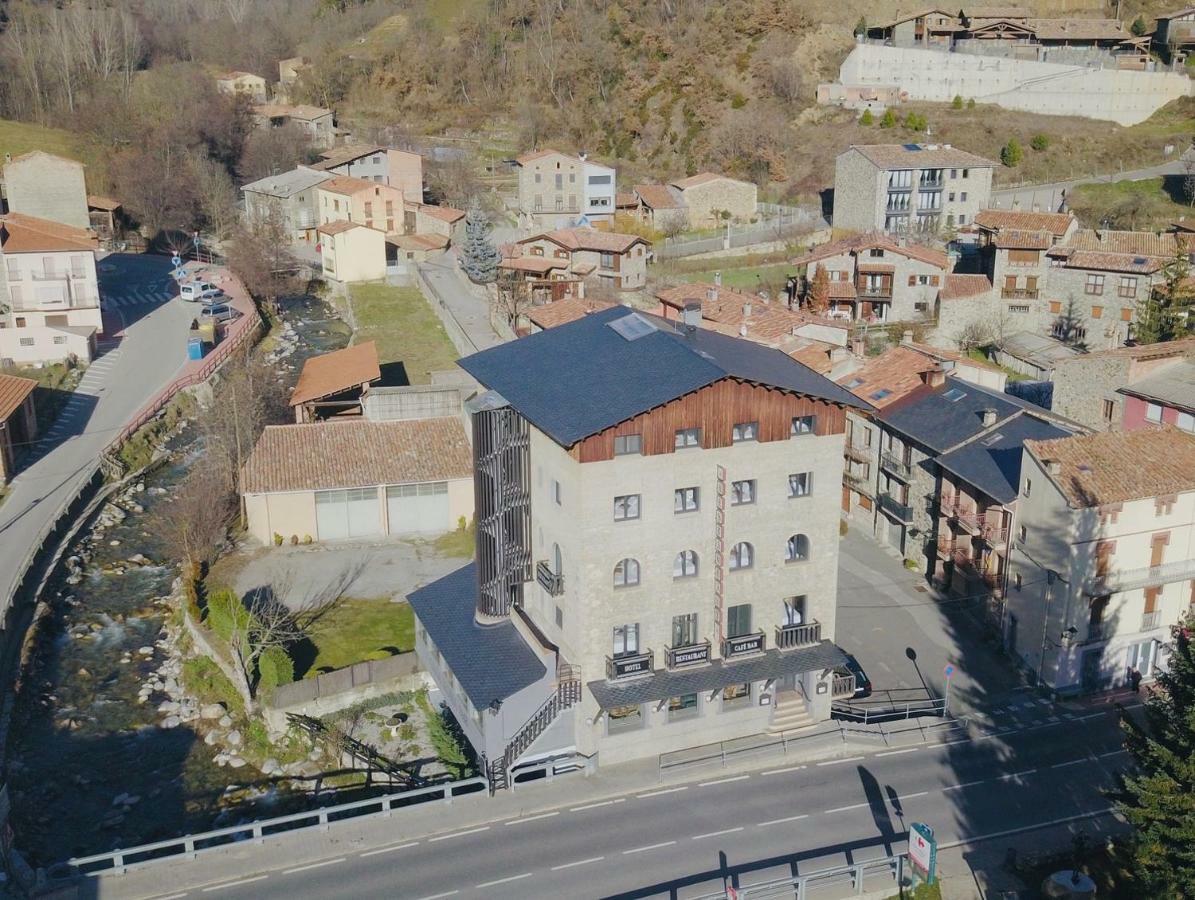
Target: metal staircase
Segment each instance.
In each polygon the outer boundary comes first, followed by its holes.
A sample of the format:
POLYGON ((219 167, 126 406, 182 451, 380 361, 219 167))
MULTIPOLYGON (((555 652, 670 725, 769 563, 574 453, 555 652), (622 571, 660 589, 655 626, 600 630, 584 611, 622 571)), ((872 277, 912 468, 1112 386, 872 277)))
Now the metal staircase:
POLYGON ((580 669, 558 660, 554 692, 536 711, 509 741, 502 756, 491 761, 487 760, 485 764, 486 773, 490 783, 491 792, 508 788, 510 784, 511 772, 518 760, 547 729, 561 712, 581 701, 581 678, 580 669))

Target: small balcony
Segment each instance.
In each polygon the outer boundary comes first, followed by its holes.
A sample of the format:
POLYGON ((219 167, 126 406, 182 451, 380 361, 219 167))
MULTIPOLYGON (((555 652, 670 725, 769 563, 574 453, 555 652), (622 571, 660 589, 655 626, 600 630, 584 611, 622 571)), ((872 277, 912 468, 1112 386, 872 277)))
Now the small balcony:
POLYGON ((1002 299, 1019 300, 1036 300, 1039 295, 1038 289, 1018 288, 1003 288, 1001 292, 1002 299))
POLYGON ((539 561, 536 566, 536 581, 552 597, 560 596, 564 590, 562 573, 555 573, 547 561, 539 561))
POLYGON ((911 465, 902 460, 901 458, 889 451, 885 451, 881 456, 880 461, 881 468, 890 473, 895 475, 903 481, 908 482, 911 477, 911 465))
POLYGON ((949 513, 950 516, 961 529, 972 535, 978 535, 982 530, 984 519, 983 514, 977 511, 975 507, 969 506, 956 505, 949 513))
POLYGON ((1141 629, 1143 632, 1157 629, 1161 624, 1161 610, 1156 610, 1152 612, 1147 612, 1143 614, 1141 629))
POLYGON ((860 462, 869 462, 871 458, 871 449, 872 448, 847 442, 844 447, 844 453, 847 457, 860 462))
POLYGON ((665 666, 670 670, 680 669, 709 663, 711 659, 711 644, 708 639, 700 643, 677 647, 665 647, 665 666))
POLYGON ((642 653, 626 654, 614 657, 606 657, 606 676, 608 680, 619 680, 649 674, 654 670, 654 654, 651 650, 642 653))
POLYGON ((981 527, 979 533, 980 539, 994 548, 1007 545, 1009 536, 1009 529, 995 524, 984 523, 981 527))
POLYGON ((856 294, 859 299, 872 300, 891 300, 892 296, 892 287, 889 285, 868 285, 865 283, 856 284, 856 294))
POLYGON ((869 497, 873 495, 873 487, 871 481, 868 477, 847 470, 843 471, 843 482, 850 488, 869 497))
POLYGON ((728 660, 742 657, 758 655, 764 652, 766 648, 766 634, 761 630, 757 632, 745 635, 724 638, 721 644, 721 657, 728 660))
POLYGON ((1102 575, 1098 575, 1086 584, 1085 593, 1092 596, 1096 596, 1187 580, 1195 578, 1195 559, 1187 559, 1138 569, 1115 571, 1102 575))
POLYGON ((913 519, 913 511, 911 506, 901 502, 890 494, 886 493, 880 493, 878 498, 881 509, 886 513, 894 517, 899 521, 903 523, 911 523, 913 519))
POLYGON ((777 649, 788 650, 808 646, 819 643, 821 639, 821 622, 811 621, 807 623, 782 625, 775 626, 775 644, 777 649))

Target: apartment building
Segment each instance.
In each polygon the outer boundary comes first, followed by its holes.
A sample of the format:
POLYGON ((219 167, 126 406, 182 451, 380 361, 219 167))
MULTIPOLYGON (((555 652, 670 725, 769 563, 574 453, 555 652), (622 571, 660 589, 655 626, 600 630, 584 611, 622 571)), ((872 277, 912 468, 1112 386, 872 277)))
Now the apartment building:
POLYGON ((98 244, 94 232, 18 213, 10 213, 0 218, 0 246, 4 275, 0 298, 0 365, 19 365, 58 362, 73 356, 87 362, 94 356, 96 336, 103 328, 95 254, 98 244))
POLYGON ((1191 607, 1195 592, 1195 436, 1170 428, 1155 428, 1026 442, 1019 486, 1019 522, 1015 535, 1004 627, 1005 648, 1042 684, 1059 693, 1099 690, 1150 679, 1166 667, 1171 628, 1191 607))
POLYGON ((404 207, 402 191, 388 185, 349 176, 337 176, 316 185, 319 225, 340 221, 347 221, 386 233, 402 232, 404 220, 404 207))
POLYGON ((417 619, 416 651, 498 788, 508 785, 519 763, 570 756, 604 765, 826 719, 832 697, 854 691, 850 678, 834 675, 844 656, 833 643, 838 543, 837 494, 846 408, 865 404, 780 352, 703 328, 697 316, 678 324, 616 306, 464 359, 459 362, 486 390, 471 402, 477 519, 477 561, 410 595, 417 619))
POLYGON ((302 167, 290 171, 270 176, 245 185, 241 188, 244 199, 245 216, 251 221, 263 221, 274 218, 283 223, 292 240, 308 242, 314 239, 316 228, 322 223, 319 215, 318 186, 334 178, 329 173, 302 167))
POLYGON ((949 261, 946 253, 926 247, 894 240, 879 232, 868 232, 818 246, 792 262, 797 269, 796 295, 804 307, 813 304, 814 281, 818 267, 825 270, 829 284, 827 310, 831 317, 864 322, 916 321, 933 317, 939 292, 949 268, 949 261))
POLYGON ((375 145, 348 145, 323 151, 319 161, 307 167, 331 175, 352 177, 383 184, 400 190, 405 201, 419 203, 423 202, 423 162, 421 154, 375 145))
POLYGON ((574 156, 550 149, 521 154, 515 161, 518 170, 518 198, 521 220, 530 227, 562 228, 612 222, 616 211, 616 173, 614 169, 589 160, 585 154, 574 156))
POLYGON ((932 234, 971 224, 978 213, 989 205, 995 162, 945 144, 903 144, 853 145, 836 158, 833 209, 834 228, 847 230, 932 234))

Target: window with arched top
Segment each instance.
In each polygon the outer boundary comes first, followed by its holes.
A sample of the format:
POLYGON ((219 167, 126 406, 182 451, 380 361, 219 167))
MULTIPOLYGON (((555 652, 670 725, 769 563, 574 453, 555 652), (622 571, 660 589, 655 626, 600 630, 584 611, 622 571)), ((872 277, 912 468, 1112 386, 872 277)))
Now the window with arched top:
POLYGON ((685 550, 676 555, 674 562, 674 578, 695 577, 698 573, 698 556, 695 550, 685 550))
POLYGON ((804 561, 809 559, 810 549, 810 545, 809 538, 803 534, 796 534, 789 538, 787 544, 785 557, 787 562, 804 561))
POLYGON ((615 588, 638 585, 640 580, 640 567, 637 559, 627 558, 618 562, 614 569, 613 584, 615 588))
POLYGON ((753 564, 754 556, 753 546, 747 542, 741 542, 736 544, 731 548, 729 556, 729 570, 735 570, 751 568, 753 564))

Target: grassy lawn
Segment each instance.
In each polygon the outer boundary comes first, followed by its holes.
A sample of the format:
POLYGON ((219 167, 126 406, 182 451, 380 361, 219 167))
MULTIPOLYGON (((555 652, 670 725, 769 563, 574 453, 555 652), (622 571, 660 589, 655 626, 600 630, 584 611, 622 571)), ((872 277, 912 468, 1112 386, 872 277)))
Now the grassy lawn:
POLYGON ((411 384, 429 383, 431 371, 453 368, 458 356, 441 323, 420 291, 413 287, 395 287, 380 283, 352 285, 350 295, 357 327, 356 342, 376 341, 381 364, 402 363, 411 384))
POLYGON ((433 545, 444 556, 455 557, 472 558, 475 547, 475 523, 472 523, 465 528, 457 528, 436 538, 433 545))
POLYGON ((196 697, 202 704, 221 703, 234 715, 243 716, 245 711, 243 699, 238 691, 215 662, 205 657, 189 657, 182 662, 182 680, 189 693, 196 697))
POLYGON ((1097 227, 1106 219, 1112 228, 1132 230, 1161 230, 1182 216, 1195 217, 1195 208, 1182 201, 1184 175, 1174 175, 1143 180, 1081 185, 1073 189, 1067 199, 1069 206, 1088 227, 1097 227))
MULTIPOLYGON (((368 659, 377 659, 412 650, 414 646, 414 615, 408 604, 391 602, 383 599, 347 599, 311 627, 309 636, 317 654, 301 677, 313 677, 323 671, 342 668, 368 659)), ((295 675, 299 675, 298 663, 295 675)))
POLYGON ((78 159, 80 155, 75 136, 71 132, 13 120, 0 119, 0 159, 5 154, 10 154, 14 157, 35 150, 42 150, 49 153, 78 159))
MULTIPOLYGON (((788 277, 795 273, 795 268, 788 263, 782 264, 720 270, 723 285, 748 291, 768 289, 774 297, 778 290, 784 287, 788 277)), ((694 273, 693 280, 713 283, 715 275, 715 269, 694 273)))

